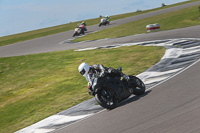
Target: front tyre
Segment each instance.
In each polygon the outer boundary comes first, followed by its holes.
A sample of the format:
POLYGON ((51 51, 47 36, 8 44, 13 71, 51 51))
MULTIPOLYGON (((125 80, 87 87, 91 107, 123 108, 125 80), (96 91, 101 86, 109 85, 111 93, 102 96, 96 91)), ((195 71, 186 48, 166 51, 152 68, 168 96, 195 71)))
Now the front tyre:
POLYGON ((73 35, 73 37, 77 35, 77 33, 76 31, 73 35))
POLYGON ((109 91, 102 89, 96 94, 95 93, 95 98, 98 103, 103 107, 109 109, 114 109, 117 105, 117 101, 113 97, 109 91))
POLYGON ((133 90, 133 94, 138 96, 144 94, 145 93, 145 89, 146 89, 145 85, 142 80, 134 76, 129 76, 130 80, 130 86, 134 88, 133 90))

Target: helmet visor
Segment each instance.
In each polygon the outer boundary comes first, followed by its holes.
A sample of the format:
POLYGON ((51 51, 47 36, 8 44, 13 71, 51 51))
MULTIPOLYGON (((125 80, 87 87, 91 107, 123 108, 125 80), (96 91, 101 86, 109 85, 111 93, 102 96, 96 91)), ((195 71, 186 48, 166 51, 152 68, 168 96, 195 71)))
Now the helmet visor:
POLYGON ((82 74, 80 75, 84 75, 86 71, 85 70, 84 68, 80 73, 82 74))

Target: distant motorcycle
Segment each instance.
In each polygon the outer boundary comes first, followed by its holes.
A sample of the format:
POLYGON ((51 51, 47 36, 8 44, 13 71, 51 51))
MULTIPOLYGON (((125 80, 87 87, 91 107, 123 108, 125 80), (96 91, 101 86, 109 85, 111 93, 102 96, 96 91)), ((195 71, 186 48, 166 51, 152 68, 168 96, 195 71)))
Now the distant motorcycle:
POLYGON ((162 3, 161 7, 168 6, 164 3, 162 3))
POLYGON ((110 21, 106 21, 108 20, 106 18, 102 18, 100 21, 99 27, 101 27, 101 25, 105 25, 110 24, 110 21))
POLYGON ((73 37, 76 36, 80 36, 78 35, 83 34, 84 36, 85 32, 86 30, 87 32, 86 26, 82 25, 81 25, 77 27, 76 27, 74 31, 73 37))
MULTIPOLYGON (((88 82, 88 91, 90 95, 94 96, 97 102, 103 107, 108 109, 112 109, 118 106, 116 105, 126 99, 133 94, 138 96, 144 94, 146 88, 143 82, 137 77, 133 76, 129 76, 129 80, 128 82, 124 79, 121 80, 121 76, 117 77, 115 77, 103 76, 97 83, 97 80, 92 81, 88 82), (95 88, 92 88, 93 84, 97 84, 95 88)), ((122 67, 118 68, 120 70, 121 68, 122 67)))

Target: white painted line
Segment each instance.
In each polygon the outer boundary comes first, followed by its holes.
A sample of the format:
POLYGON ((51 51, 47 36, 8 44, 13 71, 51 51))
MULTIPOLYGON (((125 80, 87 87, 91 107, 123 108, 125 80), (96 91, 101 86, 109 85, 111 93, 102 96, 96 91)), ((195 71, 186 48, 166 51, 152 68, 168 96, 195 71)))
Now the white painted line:
MULTIPOLYGON (((45 133, 54 131, 56 129, 35 129, 34 131, 33 129, 32 133, 45 133)), ((30 132, 32 131, 30 131, 28 131, 30 132)))
POLYGON ((80 120, 93 114, 87 114, 85 115, 73 116, 57 115, 53 115, 47 118, 32 125, 27 128, 25 128, 22 130, 15 132, 18 133, 28 133, 34 131, 34 133, 37 131, 39 133, 41 131, 43 132, 41 133, 49 132, 54 130, 56 129, 45 129, 45 127, 50 127, 54 125, 64 124, 64 123, 80 120))
POLYGON ((99 47, 91 47, 93 48, 88 48, 75 50, 75 51, 79 51, 92 50, 97 49, 99 47))
POLYGON ((167 79, 153 86, 146 90, 146 91, 150 90, 155 87, 161 84, 174 77, 178 75, 184 71, 188 69, 200 61, 200 59, 198 60, 192 64, 185 68, 179 72, 175 74, 167 79))
POLYGON ((190 54, 198 52, 200 52, 200 49, 195 49, 197 50, 187 50, 183 51, 183 54, 187 55, 185 54, 190 54))
POLYGON ((161 59, 171 58, 175 58, 179 57, 182 53, 182 49, 180 48, 169 48, 171 49, 167 49, 164 56, 160 59, 163 60, 161 59))
POLYGON ((164 80, 170 77, 171 76, 161 76, 163 77, 158 77, 152 78, 154 77, 145 79, 142 81, 146 84, 150 84, 164 80))
MULTIPOLYGON (((182 51, 191 50, 200 49, 200 46, 194 46, 195 47, 184 48, 184 50, 182 51)), ((200 45, 200 43, 198 44, 200 45)))
POLYGON ((184 68, 180 68, 171 70, 167 71, 161 72, 150 71, 144 72, 136 76, 143 78, 143 79, 146 78, 158 77, 159 76, 170 74, 180 71, 180 70, 184 68))
POLYGON ((95 115, 107 110, 108 109, 102 109, 102 110, 94 114, 92 114, 84 118, 80 119, 80 120, 70 124, 71 125, 67 125, 62 127, 58 129, 58 131, 62 129, 77 123, 89 118, 95 115))

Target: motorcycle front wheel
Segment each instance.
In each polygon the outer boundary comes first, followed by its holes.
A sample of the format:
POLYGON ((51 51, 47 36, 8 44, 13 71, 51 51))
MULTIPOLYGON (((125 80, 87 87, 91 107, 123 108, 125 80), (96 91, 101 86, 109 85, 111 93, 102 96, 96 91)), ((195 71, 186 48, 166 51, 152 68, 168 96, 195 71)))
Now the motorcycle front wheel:
POLYGON ((108 90, 102 89, 96 94, 95 93, 95 98, 96 100, 99 104, 100 105, 105 108, 110 109, 114 109, 117 105, 117 101, 116 100, 111 94, 108 90))
POLYGON ((133 86, 134 87, 133 92, 133 94, 138 96, 144 94, 146 89, 145 85, 142 80, 137 77, 133 76, 129 76, 130 80, 130 86, 133 86))
POLYGON ((73 35, 73 37, 77 35, 78 35, 76 31, 73 35))

